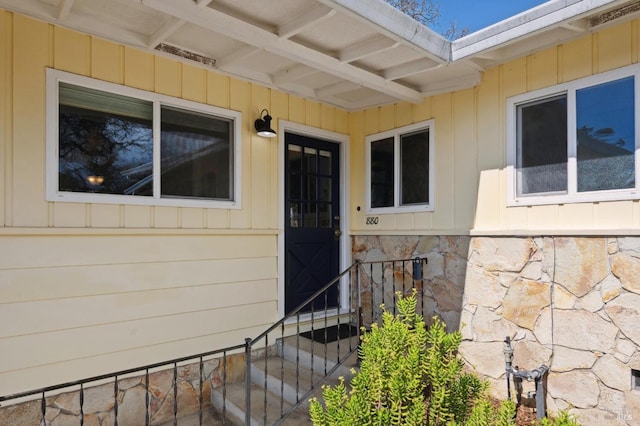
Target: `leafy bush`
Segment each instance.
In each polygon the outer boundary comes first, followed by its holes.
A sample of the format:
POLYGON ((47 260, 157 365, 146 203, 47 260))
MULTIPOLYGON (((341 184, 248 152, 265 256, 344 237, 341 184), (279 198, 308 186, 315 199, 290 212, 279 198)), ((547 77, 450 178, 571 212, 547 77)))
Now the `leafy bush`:
POLYGON ((482 425, 481 419, 496 418, 490 406, 479 406, 473 413, 470 408, 478 401, 486 400, 487 383, 476 376, 462 371, 463 363, 457 352, 462 337, 459 331, 447 333, 444 324, 438 318, 434 318, 433 325, 427 330, 422 317, 416 313, 416 293, 406 297, 398 295, 397 308, 398 313, 394 316, 383 308, 382 326, 372 325, 371 331, 363 334, 359 352, 362 361, 359 371, 354 373, 349 393, 342 377, 337 387, 324 387, 323 395, 325 406, 315 399, 310 400, 310 415, 314 425, 341 425, 434 425, 464 424, 467 420, 477 419, 475 425, 482 425))
MULTIPOLYGON (((497 409, 488 396, 488 382, 482 380, 473 374, 463 372, 463 362, 457 353, 461 340, 461 333, 457 331, 447 333, 441 320, 434 316, 433 325, 427 329, 421 316, 416 314, 416 297, 415 292, 406 298, 398 294, 397 308, 398 313, 394 316, 383 307, 382 326, 372 325, 371 331, 361 336, 362 341, 359 351, 361 362, 360 370, 354 373, 349 392, 342 376, 335 387, 323 386, 324 407, 315 397, 310 400, 310 415, 314 426, 408 425, 451 426, 515 426, 516 404, 510 400, 501 401, 497 409)), ((542 420, 537 426, 580 426, 576 419, 566 411, 561 411, 555 418, 542 420)))

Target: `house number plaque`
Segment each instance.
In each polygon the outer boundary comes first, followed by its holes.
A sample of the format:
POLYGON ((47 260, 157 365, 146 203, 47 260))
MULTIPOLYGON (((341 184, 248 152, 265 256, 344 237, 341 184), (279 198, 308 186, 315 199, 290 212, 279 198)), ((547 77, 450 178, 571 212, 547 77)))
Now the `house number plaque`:
POLYGON ((371 217, 366 217, 366 225, 377 225, 379 222, 379 217, 375 216, 369 216, 371 217))

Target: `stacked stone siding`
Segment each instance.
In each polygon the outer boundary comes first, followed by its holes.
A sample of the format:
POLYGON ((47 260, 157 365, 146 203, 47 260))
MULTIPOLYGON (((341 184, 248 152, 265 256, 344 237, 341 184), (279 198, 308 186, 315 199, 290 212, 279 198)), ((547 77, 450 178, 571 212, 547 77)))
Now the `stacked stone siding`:
MULTIPOLYGON (((177 408, 177 418, 184 418, 200 411, 200 363, 197 362, 178 366, 175 382, 178 392, 174 392, 174 369, 149 372, 148 395, 146 389, 146 375, 119 379, 117 393, 113 382, 91 387, 85 387, 83 408, 81 413, 79 386, 74 386, 72 391, 46 397, 45 421, 47 426, 64 426, 79 425, 81 416, 85 426, 115 425, 116 403, 118 424, 124 426, 137 426, 146 424, 146 415, 145 408, 148 396, 149 425, 164 425, 173 424, 174 408, 177 408), (173 396, 177 395, 177 403, 173 396)), ((202 366, 202 409, 205 419, 209 422, 218 415, 213 412, 211 401, 211 391, 222 386, 224 382, 228 384, 243 380, 245 369, 245 358, 243 354, 228 355, 225 359, 219 358, 204 360, 202 366)), ((40 425, 42 418, 41 399, 31 401, 0 408, 0 425, 40 425)))
MULTIPOLYGON (((586 425, 617 424, 640 424, 640 391, 632 390, 631 371, 640 369, 640 237, 437 237, 431 236, 389 237, 353 237, 354 259, 375 260, 423 256, 429 259, 422 290, 426 319, 435 314, 441 316, 450 328, 462 328, 463 340, 460 351, 467 364, 490 381, 495 395, 506 398, 506 386, 503 343, 506 336, 513 337, 514 364, 526 369, 536 368, 543 364, 551 367, 547 382, 547 404, 550 411, 569 409, 586 425)), ((379 285, 381 280, 371 277, 372 286, 379 285)), ((370 291, 365 285, 362 290, 364 299, 370 291)))

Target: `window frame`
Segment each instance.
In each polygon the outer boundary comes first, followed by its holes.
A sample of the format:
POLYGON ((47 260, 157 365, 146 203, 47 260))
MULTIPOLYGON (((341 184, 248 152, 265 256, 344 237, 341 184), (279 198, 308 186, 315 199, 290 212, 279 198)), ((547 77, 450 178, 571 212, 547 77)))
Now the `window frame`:
POLYGON ((632 65, 614 70, 514 96, 507 98, 506 106, 507 116, 506 124, 507 156, 507 207, 581 203, 607 201, 633 200, 640 199, 640 66, 632 65), (613 189, 584 192, 578 192, 577 126, 577 111, 576 94, 579 90, 622 79, 628 77, 634 77, 634 123, 635 139, 634 162, 635 184, 634 188, 613 189), (567 96, 567 189, 561 193, 557 192, 550 192, 546 194, 518 195, 518 177, 517 160, 519 140, 518 129, 518 106, 540 101, 544 101, 560 95, 567 96))
POLYGON ((87 77, 58 70, 47 68, 46 79, 46 200, 56 202, 69 202, 110 204, 186 207, 241 209, 241 158, 242 153, 241 146, 242 116, 241 112, 199 103, 87 77), (59 191, 59 90, 60 82, 152 102, 153 108, 152 124, 153 132, 153 162, 154 192, 153 196, 146 196, 59 191), (160 156, 161 124, 160 115, 162 106, 178 108, 183 111, 209 115, 218 118, 232 121, 233 138, 231 151, 233 156, 231 173, 232 187, 229 200, 173 197, 163 198, 160 193, 160 156))
POLYGON ((379 133, 366 136, 365 141, 366 195, 366 212, 369 214, 386 214, 401 213, 424 212, 431 212, 435 210, 434 199, 435 201, 435 185, 434 181, 435 173, 435 119, 428 120, 379 133), (400 156, 401 150, 401 138, 406 135, 419 132, 425 130, 429 131, 428 145, 429 161, 428 184, 429 194, 427 204, 418 204, 400 205, 400 194, 402 189, 401 174, 401 160, 400 156), (389 138, 393 138, 394 146, 394 205, 389 207, 371 207, 371 147, 373 142, 383 140, 389 138))

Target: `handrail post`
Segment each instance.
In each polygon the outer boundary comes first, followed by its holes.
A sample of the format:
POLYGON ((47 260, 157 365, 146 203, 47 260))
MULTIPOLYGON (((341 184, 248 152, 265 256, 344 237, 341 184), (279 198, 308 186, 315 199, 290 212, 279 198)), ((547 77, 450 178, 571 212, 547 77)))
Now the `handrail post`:
POLYGON ((245 426, 251 426, 251 348, 252 338, 245 338, 245 356, 246 360, 245 385, 245 426))

